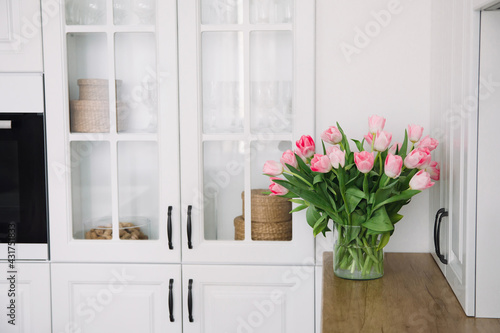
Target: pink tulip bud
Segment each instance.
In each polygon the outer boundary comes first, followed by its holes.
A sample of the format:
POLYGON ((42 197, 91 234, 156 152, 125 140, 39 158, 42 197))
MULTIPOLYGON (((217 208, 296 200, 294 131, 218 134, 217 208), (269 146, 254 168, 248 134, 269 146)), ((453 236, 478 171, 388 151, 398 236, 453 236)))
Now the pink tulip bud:
POLYGON ((309 136, 303 135, 296 143, 296 145, 301 154, 302 157, 303 155, 306 159, 314 155, 315 149, 315 144, 313 139, 309 136))
POLYGON ((424 171, 425 170, 421 170, 413 176, 409 183, 410 187, 410 189, 415 190, 421 190, 419 191, 432 187, 434 184, 434 182, 431 182, 430 174, 424 171))
POLYGON ((440 167, 439 163, 435 161, 431 161, 429 165, 429 166, 426 167, 425 171, 429 173, 432 180, 439 181, 440 177, 440 167))
POLYGON ((425 148, 431 151, 437 148, 438 144, 439 144, 437 140, 433 138, 432 138, 428 135, 425 137, 417 144, 417 148, 425 148))
POLYGON ((384 128, 386 120, 385 118, 375 115, 371 115, 373 116, 369 117, 369 132, 373 134, 377 133, 378 131, 382 131, 384 128))
POLYGON ((337 144, 342 141, 342 135, 339 130, 335 126, 331 126, 321 134, 321 139, 325 142, 331 144, 337 144))
POLYGON ((422 127, 418 125, 410 124, 412 125, 408 125, 408 136, 409 140, 413 143, 415 143, 419 141, 422 135, 423 131, 423 127, 422 127))
POLYGON ((375 138, 374 145, 374 150, 381 152, 385 151, 389 146, 390 143, 392 139, 392 134, 384 131, 378 131, 375 138))
POLYGON ((272 177, 271 180, 271 186, 270 184, 269 189, 272 193, 271 192, 270 196, 283 195, 287 194, 290 191, 284 187, 283 186, 276 183, 272 180, 279 179, 281 178, 276 177, 272 177))
POLYGON ((372 144, 373 138, 373 134, 371 133, 369 133, 364 136, 366 142, 370 145, 372 144))
POLYGON ((419 168, 420 169, 425 169, 430 163, 432 158, 429 149, 425 149, 419 148, 414 150, 407 155, 404 161, 404 165, 409 169, 419 168))
POLYGON ((285 169, 288 169, 286 165, 288 164, 289 165, 295 168, 299 167, 298 166, 298 162, 297 162, 295 154, 290 150, 286 150, 283 154, 280 160, 281 163, 285 169))
POLYGON ((336 146, 332 146, 327 149, 327 156, 328 156, 333 167, 334 168, 338 170, 339 166, 344 167, 345 165, 345 152, 340 149, 336 146))
POLYGON ((399 177, 402 169, 403 161, 401 156, 390 154, 388 154, 386 159, 385 162, 385 166, 384 170, 387 177, 391 178, 395 178, 399 177))
POLYGON ((263 168, 263 173, 267 175, 273 176, 277 176, 282 174, 283 172, 283 167, 281 163, 275 161, 269 160, 270 161, 266 161, 263 168))
POLYGON ((330 171, 332 167, 329 157, 325 155, 315 154, 312 160, 311 161, 311 170, 315 172, 324 173, 326 173, 330 171))
POLYGON ((375 157, 372 153, 365 151, 358 153, 354 152, 354 160, 357 167, 359 171, 363 173, 367 173, 371 171, 373 167, 375 157))

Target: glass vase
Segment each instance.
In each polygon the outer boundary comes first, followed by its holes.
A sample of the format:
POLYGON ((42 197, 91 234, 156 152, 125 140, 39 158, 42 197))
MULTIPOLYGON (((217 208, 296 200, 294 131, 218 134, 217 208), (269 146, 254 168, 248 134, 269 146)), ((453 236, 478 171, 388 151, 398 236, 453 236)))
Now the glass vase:
POLYGON ((383 249, 378 249, 380 241, 381 235, 371 235, 367 234, 367 229, 360 226, 351 226, 334 223, 334 237, 333 262, 334 274, 338 277, 353 280, 370 280, 382 277, 384 273, 384 256, 383 249))

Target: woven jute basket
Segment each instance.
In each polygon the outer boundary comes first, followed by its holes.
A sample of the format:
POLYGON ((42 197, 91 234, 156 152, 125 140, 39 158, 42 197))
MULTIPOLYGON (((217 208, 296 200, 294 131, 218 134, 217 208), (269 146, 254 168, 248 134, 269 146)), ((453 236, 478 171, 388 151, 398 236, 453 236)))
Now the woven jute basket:
POLYGON ((72 100, 70 103, 70 126, 71 132, 84 133, 102 133, 109 132, 110 125, 109 112, 109 101, 91 100, 72 100))
POLYGON ((79 100, 100 100, 105 101, 109 100, 109 91, 108 80, 104 79, 78 79, 77 83, 79 87, 79 100))
MULTIPOLYGON (((266 222, 273 223, 289 221, 292 219, 290 212, 292 209, 292 204, 288 199, 276 196, 272 196, 262 193, 269 190, 264 189, 253 189, 251 192, 251 218, 253 222, 266 222)), ((243 219, 245 212, 245 204, 244 191, 241 195, 243 203, 243 219)))
MULTIPOLYGON (((268 223, 264 222, 258 222, 252 221, 251 226, 251 239, 254 240, 282 241, 290 241, 292 238, 292 222, 290 219, 289 221, 268 223)), ((245 221, 243 216, 239 216, 234 219, 235 233, 235 240, 245 240, 245 221)))

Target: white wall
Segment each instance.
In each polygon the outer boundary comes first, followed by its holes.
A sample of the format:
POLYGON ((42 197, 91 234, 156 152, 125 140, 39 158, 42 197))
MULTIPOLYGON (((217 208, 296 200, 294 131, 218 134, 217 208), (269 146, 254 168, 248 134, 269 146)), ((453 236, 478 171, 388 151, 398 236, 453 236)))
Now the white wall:
MULTIPOLYGON (((393 140, 402 141, 407 123, 421 124, 429 134, 430 100, 431 0, 412 1, 408 0, 317 0, 317 29, 316 128, 317 140, 324 129, 338 121, 350 138, 360 139, 368 131, 367 120, 370 115, 377 114, 387 118, 386 129, 393 133, 393 140), (363 39, 358 31, 368 29, 369 40, 363 39), (377 21, 374 14, 383 11, 386 15, 379 16, 377 21)), ((397 224, 395 233, 386 249, 390 252, 428 252, 430 247, 429 230, 429 194, 425 192, 416 197, 400 212, 406 217, 397 224)))

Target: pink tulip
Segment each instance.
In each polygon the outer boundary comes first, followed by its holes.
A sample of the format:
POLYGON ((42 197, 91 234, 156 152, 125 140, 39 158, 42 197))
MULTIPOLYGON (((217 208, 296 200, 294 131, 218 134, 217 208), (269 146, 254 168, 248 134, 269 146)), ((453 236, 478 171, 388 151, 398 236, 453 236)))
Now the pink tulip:
POLYGON ((295 149, 294 152, 304 163, 307 163, 307 161, 306 157, 302 155, 302 153, 299 149, 295 149))
POLYGON ((431 161, 429 165, 429 166, 426 167, 425 171, 429 173, 432 180, 439 181, 440 177, 440 167, 439 163, 435 161, 431 161))
POLYGON ((296 143, 296 145, 302 156, 306 158, 308 158, 314 155, 315 149, 315 144, 313 139, 309 136, 303 135, 296 143))
POLYGON ((425 137, 418 143, 417 148, 426 148, 430 151, 436 149, 439 143, 438 142, 436 139, 432 138, 428 135, 425 137))
POLYGON ((345 152, 340 149, 336 146, 333 146, 328 148, 332 148, 327 150, 327 154, 333 167, 333 168, 338 169, 340 164, 341 168, 345 166, 345 152))
POLYGON ((430 164, 431 160, 431 155, 429 149, 425 149, 419 148, 414 150, 407 155, 404 161, 404 165, 409 169, 413 169, 416 168, 420 169, 424 169, 430 164))
POLYGON ((373 134, 372 133, 368 133, 368 134, 364 136, 366 142, 370 145, 372 144, 373 136, 373 134))
POLYGON ((273 176, 277 176, 282 174, 284 170, 283 169, 283 165, 280 163, 275 161, 269 160, 265 162, 263 169, 263 173, 267 175, 273 176))
POLYGON ((326 173, 330 171, 332 167, 329 157, 325 155, 315 154, 311 161, 311 170, 315 172, 324 173, 326 173))
POLYGON ((282 165, 285 169, 288 169, 286 165, 288 164, 289 165, 295 168, 299 167, 298 166, 298 162, 297 162, 295 154, 291 151, 293 150, 286 150, 283 154, 280 160, 280 161, 282 165))
POLYGON ((418 190, 420 191, 431 187, 435 184, 431 180, 429 173, 423 170, 421 170, 413 176, 409 183, 410 187, 410 189, 414 190, 418 190))
POLYGON ((271 192, 270 196, 283 195, 287 194, 290 191, 284 187, 283 186, 276 183, 272 180, 279 179, 281 178, 276 177, 272 177, 271 180, 271 186, 270 184, 269 189, 272 193, 271 192))
POLYGON ((393 145, 392 145, 388 152, 390 154, 396 155, 396 150, 401 151, 402 145, 401 143, 397 143, 393 145))
POLYGON ((337 144, 342 141, 342 135, 339 130, 335 126, 331 126, 321 134, 321 139, 325 142, 331 144, 337 144))
POLYGON ((386 159, 385 162, 385 168, 384 168, 386 176, 390 178, 395 178, 399 177, 402 169, 403 161, 401 156, 390 154, 388 154, 386 159))
POLYGON ((373 134, 377 133, 378 131, 382 131, 385 125, 386 119, 382 117, 375 115, 371 115, 373 116, 369 117, 369 132, 373 134))
POLYGON ((410 124, 412 125, 408 125, 408 136, 409 140, 413 143, 415 143, 419 141, 422 135, 423 131, 423 127, 418 125, 410 124))
POLYGON ((373 167, 375 157, 372 153, 365 151, 358 153, 354 152, 354 160, 356 165, 360 172, 365 173, 367 173, 371 171, 373 167))
POLYGON ((375 138, 374 145, 374 150, 381 152, 385 151, 388 147, 392 139, 392 134, 384 131, 378 131, 375 138))

